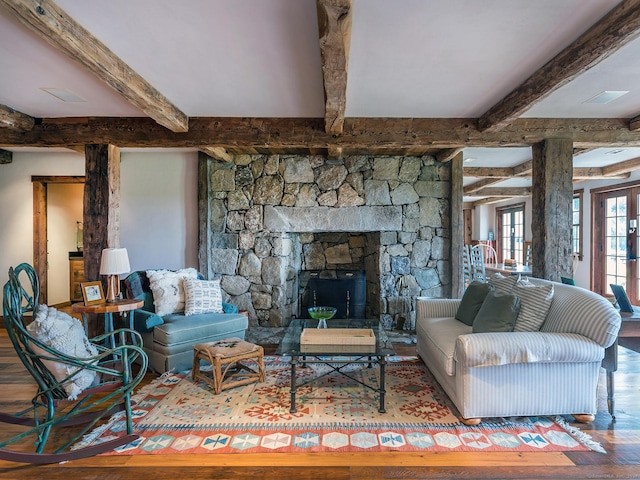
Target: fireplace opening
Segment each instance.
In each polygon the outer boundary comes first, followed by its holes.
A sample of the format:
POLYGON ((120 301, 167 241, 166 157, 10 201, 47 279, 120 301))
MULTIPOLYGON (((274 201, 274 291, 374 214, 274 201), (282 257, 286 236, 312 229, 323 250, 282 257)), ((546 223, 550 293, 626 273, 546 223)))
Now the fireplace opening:
POLYGON ((309 318, 307 307, 318 306, 331 306, 337 309, 335 318, 345 318, 362 319, 366 318, 366 276, 364 270, 349 270, 347 271, 338 271, 335 278, 321 278, 321 272, 310 272, 307 286, 303 291, 301 302, 301 318, 309 318))

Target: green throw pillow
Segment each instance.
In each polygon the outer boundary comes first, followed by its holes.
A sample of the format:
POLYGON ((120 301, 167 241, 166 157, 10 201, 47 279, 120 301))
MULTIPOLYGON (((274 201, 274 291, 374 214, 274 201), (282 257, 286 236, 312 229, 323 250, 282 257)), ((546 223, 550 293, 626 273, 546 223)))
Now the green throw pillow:
POLYGON ((515 323, 520 309, 520 299, 516 296, 512 294, 505 294, 492 291, 486 297, 474 320, 472 332, 475 333, 498 332, 509 332, 514 330, 515 323))
POLYGON ((483 303, 488 293, 493 290, 493 287, 487 283, 477 281, 473 281, 468 286, 462 298, 456 313, 455 318, 467 325, 472 326, 475 318, 483 303))

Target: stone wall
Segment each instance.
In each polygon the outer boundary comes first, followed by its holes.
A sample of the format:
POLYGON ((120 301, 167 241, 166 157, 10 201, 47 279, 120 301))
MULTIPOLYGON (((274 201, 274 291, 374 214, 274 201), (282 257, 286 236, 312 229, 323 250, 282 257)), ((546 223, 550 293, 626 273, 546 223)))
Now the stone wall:
POLYGON ((234 163, 219 162, 201 154, 200 191, 200 215, 206 226, 206 236, 201 232, 200 269, 210 277, 221 275, 225 300, 249 311, 251 325, 286 326, 292 315, 299 315, 300 271, 325 268, 364 268, 367 273, 367 298, 387 328, 415 329, 414 299, 416 295, 450 296, 451 286, 450 241, 450 165, 437 163, 432 157, 382 157, 352 156, 333 162, 322 156, 296 155, 237 155, 234 163), (334 233, 348 234, 341 238, 334 233))

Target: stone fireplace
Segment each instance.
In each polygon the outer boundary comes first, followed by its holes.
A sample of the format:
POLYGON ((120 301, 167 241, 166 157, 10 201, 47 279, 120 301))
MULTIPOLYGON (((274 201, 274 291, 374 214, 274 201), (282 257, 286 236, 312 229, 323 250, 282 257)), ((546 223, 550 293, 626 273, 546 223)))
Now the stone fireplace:
POLYGON ((414 329, 415 321, 414 300, 416 295, 447 296, 451 290, 450 239, 450 165, 437 163, 432 157, 389 156, 385 157, 352 156, 336 161, 313 155, 237 155, 233 164, 221 163, 201 154, 199 167, 200 270, 210 278, 221 276, 224 299, 249 312, 250 324, 275 327, 286 326, 292 317, 301 315, 304 293, 312 272, 324 278, 337 278, 345 271, 364 270, 366 279, 366 314, 379 317, 386 328, 414 329))

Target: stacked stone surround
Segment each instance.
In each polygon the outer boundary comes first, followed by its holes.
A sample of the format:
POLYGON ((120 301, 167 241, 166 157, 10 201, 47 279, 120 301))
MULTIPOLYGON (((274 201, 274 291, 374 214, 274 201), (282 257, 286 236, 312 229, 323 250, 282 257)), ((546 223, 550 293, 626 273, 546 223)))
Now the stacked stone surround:
POLYGON ((431 156, 417 157, 388 156, 384 157, 352 156, 336 161, 313 155, 236 155, 234 164, 218 162, 203 155, 200 161, 207 162, 206 176, 207 204, 199 207, 207 216, 207 236, 200 246, 200 269, 210 277, 221 276, 224 299, 249 312, 250 325, 285 327, 292 317, 299 315, 299 297, 305 272, 311 270, 332 271, 364 268, 367 276, 367 311, 379 316, 386 328, 413 329, 415 324, 414 298, 418 295, 437 297, 449 296, 451 291, 450 234, 450 165, 437 163, 431 156))

